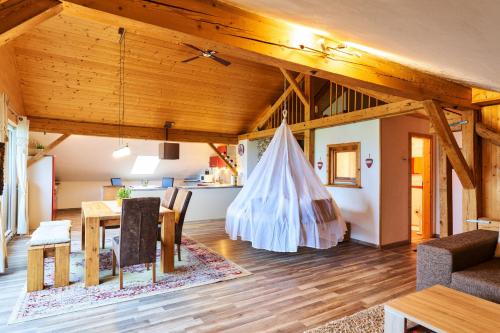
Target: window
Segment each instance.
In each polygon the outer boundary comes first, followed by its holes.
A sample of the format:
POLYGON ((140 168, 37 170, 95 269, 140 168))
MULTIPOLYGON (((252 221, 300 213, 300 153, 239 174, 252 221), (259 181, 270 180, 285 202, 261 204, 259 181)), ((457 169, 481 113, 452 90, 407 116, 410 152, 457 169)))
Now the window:
POLYGON ((154 173, 160 161, 157 155, 153 156, 141 155, 138 156, 137 156, 135 161, 131 172, 132 174, 143 175, 150 175, 154 173))
POLYGON ((348 187, 361 187, 360 172, 360 142, 355 143, 335 144, 328 145, 328 185, 348 187))
POLYGON ((6 150, 5 154, 7 170, 5 170, 5 176, 6 176, 4 188, 4 204, 6 208, 6 215, 5 217, 7 222, 5 226, 5 235, 9 238, 16 232, 17 210, 17 181, 16 158, 16 135, 15 128, 9 124, 8 127, 8 141, 6 144, 6 150))

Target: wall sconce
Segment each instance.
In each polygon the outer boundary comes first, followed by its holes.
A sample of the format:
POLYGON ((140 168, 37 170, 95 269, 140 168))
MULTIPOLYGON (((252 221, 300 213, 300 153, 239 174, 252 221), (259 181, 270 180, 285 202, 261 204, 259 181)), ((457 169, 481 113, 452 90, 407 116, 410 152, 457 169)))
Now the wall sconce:
POLYGON ((321 170, 323 166, 323 163, 320 156, 320 160, 317 162, 317 166, 319 170, 321 170))
POLYGON ((369 153, 369 157, 365 159, 365 162, 368 168, 372 168, 370 167, 372 166, 374 162, 373 157, 372 159, 370 154, 369 153))

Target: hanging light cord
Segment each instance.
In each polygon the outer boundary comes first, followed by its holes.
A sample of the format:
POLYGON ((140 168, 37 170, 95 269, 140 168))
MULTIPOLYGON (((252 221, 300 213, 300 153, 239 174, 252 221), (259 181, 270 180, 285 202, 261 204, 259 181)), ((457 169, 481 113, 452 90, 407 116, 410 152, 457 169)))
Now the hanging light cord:
POLYGON ((119 140, 119 144, 120 148, 123 144, 122 131, 122 125, 124 121, 125 105, 124 107, 125 101, 124 103, 125 95, 124 97, 125 88, 124 90, 125 56, 125 31, 124 27, 119 29, 120 37, 120 53, 119 76, 120 85, 119 90, 119 105, 118 112, 119 110, 118 118, 119 140))

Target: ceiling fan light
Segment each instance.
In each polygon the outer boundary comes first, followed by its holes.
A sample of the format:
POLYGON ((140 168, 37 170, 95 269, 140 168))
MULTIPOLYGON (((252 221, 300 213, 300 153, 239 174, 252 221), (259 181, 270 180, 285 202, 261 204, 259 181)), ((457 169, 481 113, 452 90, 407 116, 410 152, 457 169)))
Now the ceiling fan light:
POLYGON ((127 143, 127 145, 124 146, 113 151, 112 155, 115 159, 127 156, 131 154, 131 151, 127 143))

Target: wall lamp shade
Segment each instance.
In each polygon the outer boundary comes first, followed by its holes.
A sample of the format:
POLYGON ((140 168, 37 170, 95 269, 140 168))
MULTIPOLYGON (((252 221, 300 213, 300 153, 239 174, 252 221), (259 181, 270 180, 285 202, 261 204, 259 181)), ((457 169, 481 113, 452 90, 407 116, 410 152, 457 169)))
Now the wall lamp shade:
POLYGON ((166 160, 178 160, 179 158, 179 143, 163 142, 159 144, 159 159, 166 160))
POLYGON ((127 144, 126 145, 122 147, 113 151, 112 156, 115 158, 119 158, 127 156, 131 154, 131 151, 127 144))

